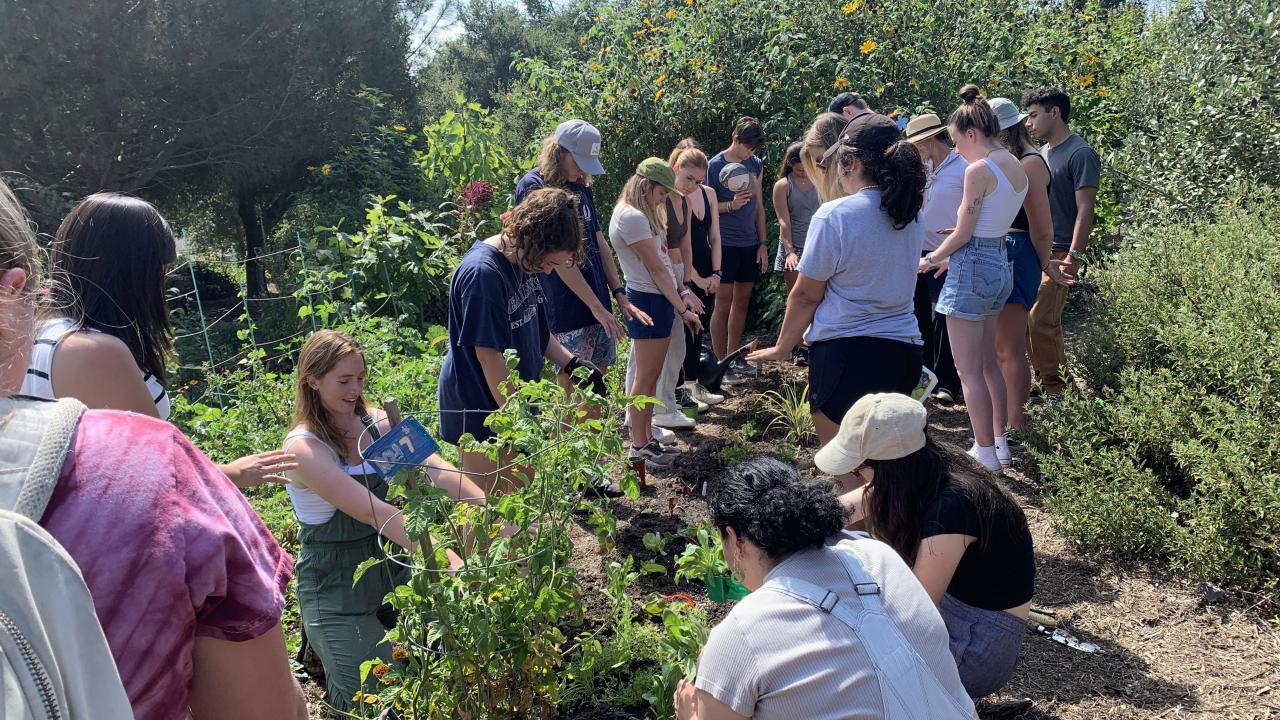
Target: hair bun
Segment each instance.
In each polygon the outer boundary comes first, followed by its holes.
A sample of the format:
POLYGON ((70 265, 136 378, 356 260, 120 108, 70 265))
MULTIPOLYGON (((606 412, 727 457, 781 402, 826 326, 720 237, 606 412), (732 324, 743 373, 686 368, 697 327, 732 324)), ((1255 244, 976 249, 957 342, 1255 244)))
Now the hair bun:
POLYGON ((965 84, 958 92, 959 99, 966 104, 973 104, 980 98, 980 91, 977 85, 971 84, 965 84))

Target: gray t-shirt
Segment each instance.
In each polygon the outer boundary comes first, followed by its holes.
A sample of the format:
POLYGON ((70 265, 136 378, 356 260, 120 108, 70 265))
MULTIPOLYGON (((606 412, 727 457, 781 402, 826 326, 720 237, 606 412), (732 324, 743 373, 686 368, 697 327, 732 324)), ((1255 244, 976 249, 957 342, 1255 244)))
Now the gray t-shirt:
MULTIPOLYGON (((699 662, 696 686, 730 707, 735 713, 758 720, 840 720, 884 717, 881 688, 862 638, 834 616, 789 596, 769 591, 757 591, 744 598, 711 633, 699 662)), ((837 593, 843 602, 857 603, 858 597, 834 547, 853 550, 870 576, 879 584, 885 614, 952 696, 966 698, 949 646, 949 636, 939 611, 904 561, 885 543, 841 534, 835 546, 797 552, 776 566, 765 580, 781 576, 797 578, 837 593)))
POLYGON ((827 282, 825 294, 805 335, 809 343, 848 337, 878 337, 920 345, 922 341, 918 323, 913 313, 915 284, 924 235, 923 225, 917 219, 900 230, 895 229, 887 213, 880 208, 881 191, 873 188, 823 204, 814 215, 808 229, 805 249, 797 270, 808 278, 827 282))
POLYGON ((665 235, 655 234, 642 212, 628 205, 619 204, 614 209, 609 226, 609 240, 618 257, 627 289, 650 293, 660 293, 659 289, 634 247, 641 242, 649 242, 653 244, 662 263, 675 281, 668 253, 665 235))
POLYGON ((1053 230, 1053 240, 1052 249, 1056 251, 1066 251, 1070 249, 1078 208, 1075 196, 1077 190, 1087 187, 1100 187, 1100 159, 1096 152, 1079 136, 1073 133, 1056 146, 1042 148, 1042 154, 1049 168, 1051 176, 1048 192, 1053 230))

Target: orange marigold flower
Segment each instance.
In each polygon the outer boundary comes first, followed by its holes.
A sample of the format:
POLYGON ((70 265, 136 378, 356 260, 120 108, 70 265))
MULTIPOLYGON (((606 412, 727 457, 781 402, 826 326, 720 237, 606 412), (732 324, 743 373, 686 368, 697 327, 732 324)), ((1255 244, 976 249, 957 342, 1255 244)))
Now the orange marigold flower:
POLYGON ((392 669, 387 664, 379 663, 372 668, 372 673, 375 677, 380 678, 386 675, 392 669))
POLYGON ((394 647, 392 654, 392 659, 396 661, 402 661, 408 658, 409 654, 406 648, 400 647, 394 647))

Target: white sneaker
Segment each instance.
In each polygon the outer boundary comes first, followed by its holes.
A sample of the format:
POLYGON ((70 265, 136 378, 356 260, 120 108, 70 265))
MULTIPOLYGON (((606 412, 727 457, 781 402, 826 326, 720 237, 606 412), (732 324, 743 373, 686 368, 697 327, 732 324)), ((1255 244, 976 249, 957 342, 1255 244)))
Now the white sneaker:
POLYGON ((1003 436, 996 436, 994 448, 995 446, 996 455, 1003 468, 1007 468, 1012 466, 1013 462, 1011 451, 1007 438, 1003 436))
POLYGON ((699 383, 695 383, 686 384, 686 388, 688 388, 692 397, 696 400, 701 402, 709 406, 717 405, 725 400, 725 396, 720 394, 710 392, 699 383))
POLYGON ((976 442, 967 453, 976 460, 984 467, 988 470, 997 475, 1002 474, 1003 470, 1003 466, 997 456, 994 446, 990 447, 985 447, 979 446, 976 442))
POLYGON ((676 412, 668 412, 654 413, 651 424, 669 429, 691 429, 695 427, 696 423, 695 421, 682 413, 676 412))
POLYGON ((671 431, 656 425, 651 425, 651 438, 663 445, 668 445, 676 442, 676 437, 675 433, 671 431))

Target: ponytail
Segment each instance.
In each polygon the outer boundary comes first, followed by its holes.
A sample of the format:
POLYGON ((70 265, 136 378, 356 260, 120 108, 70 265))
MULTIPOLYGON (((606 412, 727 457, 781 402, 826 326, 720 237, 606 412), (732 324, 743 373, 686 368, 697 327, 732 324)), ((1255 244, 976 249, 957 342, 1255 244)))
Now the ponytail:
POLYGON ((958 96, 962 102, 951 115, 948 124, 958 133, 964 133, 971 129, 975 130, 990 138, 996 138, 1000 132, 999 122, 994 112, 985 98, 980 95, 979 87, 972 84, 967 84, 960 89, 958 96))
POLYGON ((862 163, 864 179, 874 182, 881 190, 881 207, 889 216, 895 229, 900 230, 915 220, 922 206, 924 189, 927 180, 922 160, 915 145, 905 140, 898 140, 881 152, 862 151, 850 145, 842 145, 836 156, 841 172, 848 172, 852 161, 855 157, 862 163))

